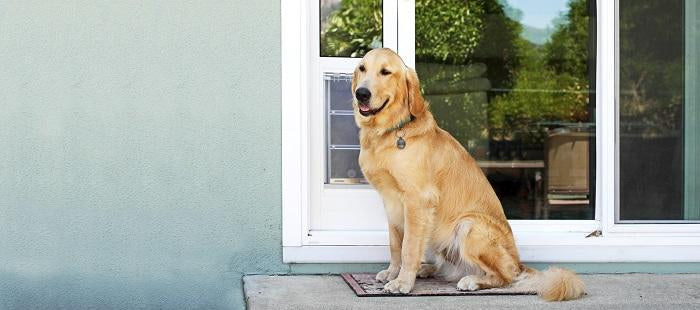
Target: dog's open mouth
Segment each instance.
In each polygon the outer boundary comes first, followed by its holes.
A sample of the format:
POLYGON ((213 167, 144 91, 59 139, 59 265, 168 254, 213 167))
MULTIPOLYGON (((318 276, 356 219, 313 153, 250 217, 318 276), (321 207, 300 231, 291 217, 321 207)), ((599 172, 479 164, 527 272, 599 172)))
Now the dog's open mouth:
POLYGON ((369 105, 369 103, 358 103, 358 106, 360 114, 366 117, 372 115, 374 115, 381 111, 387 104, 389 100, 389 98, 387 98, 383 104, 379 108, 375 109, 371 109, 369 105))

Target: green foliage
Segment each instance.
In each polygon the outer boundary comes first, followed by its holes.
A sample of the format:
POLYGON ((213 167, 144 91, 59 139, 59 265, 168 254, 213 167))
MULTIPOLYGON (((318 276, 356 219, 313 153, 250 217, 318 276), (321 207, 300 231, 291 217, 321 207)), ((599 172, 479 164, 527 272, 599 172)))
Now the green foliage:
POLYGON ((421 52, 416 54, 416 64, 427 98, 432 104, 432 110, 439 125, 450 133, 477 158, 483 159, 487 158, 489 135, 488 113, 490 107, 488 90, 492 88, 502 89, 512 87, 513 79, 521 64, 520 33, 522 29, 521 25, 510 17, 518 18, 523 14, 500 0, 477 0, 461 1, 420 1, 416 2, 416 38, 417 48, 422 47, 421 52), (455 29, 451 21, 460 20, 460 25, 477 32, 471 33, 461 29, 462 35, 452 33, 455 29), (442 50, 452 51, 452 54, 441 54, 442 50), (461 23, 462 20, 473 20, 468 23, 461 23))
POLYGON ((580 79, 566 74, 558 74, 551 69, 543 67, 537 68, 527 67, 520 71, 516 80, 516 89, 504 95, 495 97, 490 104, 489 122, 491 126, 492 136, 509 140, 517 138, 522 139, 529 143, 543 143, 544 134, 541 122, 585 122, 589 120, 588 109, 588 84, 580 79))
MULTIPOLYGON (((468 63, 468 57, 474 52, 479 41, 484 27, 482 20, 484 16, 482 1, 448 0, 418 0, 415 5, 416 15, 416 59, 420 61, 430 60, 431 61, 457 63, 468 63)), ((371 0, 344 0, 338 9, 329 16, 328 26, 321 35, 322 56, 348 56, 355 57, 364 55, 368 50, 381 46, 382 18, 381 1, 371 0)))
POLYGON ((682 19, 684 7, 684 0, 646 0, 644 1, 625 1, 620 4, 620 130, 627 134, 640 134, 648 137, 677 135, 683 127, 682 108, 684 89, 684 24, 682 19), (663 10, 664 14, 656 14, 663 10))
MULTIPOLYGON (((520 64, 520 58, 517 41, 522 30, 520 24, 506 16, 506 9, 510 15, 517 16, 523 14, 516 9, 501 4, 502 0, 416 0, 416 19, 416 62, 427 62, 457 64, 484 63, 489 67, 488 76, 495 88, 506 88, 512 86, 513 77, 520 64)), ((382 18, 381 1, 373 0, 344 0, 339 7, 328 17, 328 25, 321 35, 321 51, 324 56, 362 57, 368 50, 381 46, 382 18)))
MULTIPOLYGON (((512 7, 504 0, 416 0, 416 60, 425 89, 440 89, 434 83, 448 86, 468 83, 479 76, 465 78, 470 70, 454 68, 477 68, 471 64, 486 64, 485 74, 493 89, 515 89, 507 92, 490 92, 490 100, 481 98, 471 91, 440 95, 433 94, 434 111, 438 121, 455 135, 466 139, 486 139, 490 135, 509 137, 517 135, 531 142, 541 142, 543 133, 535 128, 537 123, 549 121, 572 122, 590 122, 588 85, 589 29, 588 0, 570 0, 568 13, 561 17, 549 42, 540 47, 522 39, 523 26, 518 22, 523 13, 512 7), (475 114, 488 115, 488 121, 475 114), (427 64, 442 64, 446 67, 431 66, 427 64), (461 121, 471 117, 475 122, 461 121)), ((361 56, 381 39, 381 5, 379 1, 345 0, 329 18, 329 25, 322 35, 322 50, 325 55, 348 56, 361 56)))
POLYGON ((589 48, 589 28, 588 1, 580 0, 575 0, 569 2, 569 10, 558 25, 549 42, 545 45, 544 50, 546 61, 546 65, 557 73, 563 73, 578 77, 586 77, 588 73, 588 65, 589 55, 596 52, 589 48))
MULTIPOLYGON (((466 92, 468 93, 436 95, 426 96, 427 99, 433 102, 439 102, 439 107, 435 106, 434 113, 441 115, 436 120, 439 126, 446 130, 466 148, 473 152, 473 147, 480 146, 486 147, 488 141, 488 130, 485 125, 487 122, 487 116, 485 112, 488 108, 489 104, 486 97, 486 92, 466 92)), ((478 157, 481 154, 472 154, 478 157)))
POLYGON ((486 156, 485 151, 488 147, 488 137, 489 139, 487 112, 489 107, 487 92, 491 87, 489 80, 483 77, 488 68, 483 63, 463 65, 430 63, 417 62, 416 69, 420 72, 424 96, 431 104, 431 110, 441 128, 449 132, 478 159, 486 156))
POLYGON ((483 10, 481 18, 484 26, 481 38, 470 60, 473 63, 482 63, 486 64, 488 68, 487 77, 491 81, 493 89, 512 88, 515 74, 521 67, 523 59, 523 53, 520 35, 522 31, 522 27, 519 22, 510 18, 509 15, 516 17, 521 15, 522 13, 507 5, 506 1, 488 0, 470 1, 479 3, 483 10))
POLYGON ((578 122, 591 122, 591 116, 588 112, 589 102, 588 59, 589 54, 588 41, 588 0, 573 0, 569 2, 570 11, 561 18, 549 42, 542 46, 536 46, 522 39, 516 41, 520 48, 521 56, 521 67, 516 74, 513 91, 495 97, 491 102, 489 113, 489 121, 493 137, 498 138, 511 139, 520 138, 529 143, 544 143, 545 128, 542 123, 561 122, 565 123, 578 122))
POLYGON ((470 55, 475 51, 483 30, 483 3, 479 1, 449 0, 418 0, 415 5, 416 31, 415 41, 416 45, 416 61, 423 61, 447 62, 457 64, 467 63, 470 55))
POLYGON ((519 17, 522 13, 508 6, 504 6, 497 0, 416 0, 416 62, 455 64, 484 63, 488 68, 487 76, 491 82, 494 88, 506 88, 511 87, 514 74, 520 66, 520 53, 518 42, 522 27, 518 22, 511 19, 508 14, 519 17))
POLYGON ((321 55, 326 56, 356 57, 360 57, 370 50, 376 48, 381 47, 382 37, 382 1, 378 0, 343 0, 339 8, 332 13, 328 18, 328 26, 321 34, 321 55))

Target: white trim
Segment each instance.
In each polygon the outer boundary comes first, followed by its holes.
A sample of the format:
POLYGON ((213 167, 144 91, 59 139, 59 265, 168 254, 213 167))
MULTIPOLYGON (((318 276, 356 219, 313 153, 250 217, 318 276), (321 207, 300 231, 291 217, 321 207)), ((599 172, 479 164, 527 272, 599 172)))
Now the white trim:
POLYGON ((302 133, 306 131, 305 126, 303 107, 303 81, 299 78, 300 73, 304 74, 306 61, 306 44, 304 27, 306 18, 303 1, 281 1, 281 49, 286 52, 281 53, 282 112, 282 211, 283 246, 301 246, 302 217, 301 210, 305 202, 304 195, 306 191, 305 186, 299 180, 304 178, 304 145, 302 133))
MULTIPOLYGON (((700 236, 700 224, 687 224, 675 223, 673 224, 615 224, 610 226, 607 230, 608 234, 628 234, 632 233, 639 234, 654 234, 660 236, 667 236, 676 235, 692 237, 696 236, 700 236)), ((700 243, 698 243, 699 247, 700 243)))
POLYGON ((383 23, 382 27, 383 33, 382 39, 383 47, 392 49, 392 50, 396 51, 398 47, 398 43, 397 36, 398 31, 397 26, 398 26, 397 15, 398 10, 397 5, 397 0, 383 0, 383 15, 383 23))
POLYGON ((355 66, 360 62, 361 58, 330 57, 320 57, 319 65, 322 69, 320 73, 321 75, 325 72, 342 73, 353 73, 355 66))
POLYGON ((415 0, 398 0, 398 29, 402 29, 398 34, 398 48, 397 52, 402 58, 404 62, 408 67, 415 68, 415 0))
MULTIPOLYGON (((515 233, 516 241, 522 260, 528 262, 697 262, 700 257, 700 234, 693 237, 671 237, 644 235, 640 234, 596 237, 589 237, 585 234, 577 233, 553 233, 549 234, 535 233, 515 233)), ((283 247, 283 259, 285 263, 384 263, 388 261, 389 251, 387 245, 378 245, 372 246, 362 245, 360 246, 317 246, 283 247)))
MULTIPOLYGON (((521 260, 525 262, 667 262, 697 262, 700 255, 699 238, 677 238, 672 242, 667 238, 658 237, 654 238, 641 237, 631 238, 586 238, 579 236, 569 236, 556 234, 548 238, 543 238, 539 235, 533 238, 537 242, 522 241, 525 237, 518 237, 518 247, 521 260), (545 242, 565 240, 567 245, 552 245, 545 242)), ((389 258, 389 250, 387 246, 313 246, 285 247, 283 249, 283 262, 288 263, 387 263, 389 258)))
POLYGON ((551 233, 582 233, 589 234, 600 227, 600 222, 595 220, 509 220, 509 223, 515 235, 522 233, 531 233, 535 232, 547 235, 551 233))
POLYGON ((615 109, 616 105, 616 91, 617 87, 616 78, 616 62, 615 44, 617 31, 609 31, 616 28, 616 1, 597 1, 597 63, 596 116, 597 123, 596 130, 596 171, 596 213, 599 214, 602 225, 601 229, 604 235, 608 233, 614 224, 616 199, 616 143, 615 139, 616 117, 615 109))
MULTIPOLYGON (((538 220, 511 220, 509 222, 513 231, 516 236, 526 235, 534 241, 537 235, 546 240, 550 236, 559 234, 575 236, 586 236, 600 227, 600 223, 596 221, 584 220, 550 220, 546 221, 538 220)), ((388 232, 385 230, 310 230, 308 234, 303 237, 302 245, 346 246, 383 246, 388 245, 388 232)), ((555 245, 568 245, 563 241, 551 240, 546 244, 555 245)))
MULTIPOLYGON (((308 82, 309 96, 303 105, 310 107, 307 113, 308 121, 307 127, 308 131, 304 133, 308 138, 307 150, 309 151, 307 159, 308 161, 307 176, 298 181, 308 186, 308 203, 302 206, 303 221, 301 234, 302 238, 302 244, 307 245, 305 241, 313 224, 314 218, 314 212, 319 212, 319 208, 312 207, 321 202, 317 201, 321 194, 321 184, 309 180, 322 180, 325 163, 324 133, 325 129, 325 115, 323 103, 323 76, 321 65, 327 63, 335 70, 345 73, 350 64, 351 58, 333 57, 320 57, 320 22, 310 22, 306 32, 309 39, 307 43, 312 48, 307 56, 309 67, 308 75, 300 77, 308 82)), ((320 21, 319 1, 308 1, 306 10, 311 21, 320 21)))

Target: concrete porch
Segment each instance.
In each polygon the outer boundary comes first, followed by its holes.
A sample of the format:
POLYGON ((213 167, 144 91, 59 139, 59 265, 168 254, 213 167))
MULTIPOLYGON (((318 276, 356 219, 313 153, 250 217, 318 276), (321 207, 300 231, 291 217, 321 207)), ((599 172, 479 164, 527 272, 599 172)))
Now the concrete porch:
POLYGON ((270 276, 266 275, 252 275, 244 277, 245 298, 249 309, 401 309, 553 309, 700 309, 700 274, 594 274, 581 276, 587 286, 588 295, 579 300, 567 302, 555 303, 544 302, 535 296, 465 296, 447 297, 443 296, 429 297, 356 297, 345 282, 337 275, 270 276))

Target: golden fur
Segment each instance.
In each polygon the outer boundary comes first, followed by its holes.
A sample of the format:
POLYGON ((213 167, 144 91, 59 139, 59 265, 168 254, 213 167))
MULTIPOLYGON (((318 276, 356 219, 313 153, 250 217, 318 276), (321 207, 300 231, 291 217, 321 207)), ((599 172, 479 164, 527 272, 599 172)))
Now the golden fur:
POLYGON ((364 116, 360 113, 358 99, 354 99, 355 119, 360 129, 361 150, 359 162, 365 176, 382 196, 388 220, 391 258, 389 267, 377 274, 377 280, 386 281, 385 290, 394 293, 408 293, 413 287, 416 276, 427 277, 439 272, 449 279, 459 280, 457 287, 463 290, 474 290, 513 285, 537 291, 545 300, 568 300, 582 297, 585 289, 582 281, 571 271, 555 268, 540 272, 521 264, 512 232, 498 198, 477 163, 451 135, 438 127, 420 92, 418 78, 415 71, 407 67, 396 53, 388 49, 377 49, 368 52, 354 72, 352 84, 353 93, 361 86, 371 91, 371 98, 367 103, 372 110, 383 108, 373 115, 364 116), (389 130, 412 115, 414 119, 399 130, 389 130), (402 136, 406 143, 405 150, 396 147, 397 136, 402 136), (423 254, 435 258, 435 264, 422 264, 423 254))

